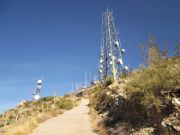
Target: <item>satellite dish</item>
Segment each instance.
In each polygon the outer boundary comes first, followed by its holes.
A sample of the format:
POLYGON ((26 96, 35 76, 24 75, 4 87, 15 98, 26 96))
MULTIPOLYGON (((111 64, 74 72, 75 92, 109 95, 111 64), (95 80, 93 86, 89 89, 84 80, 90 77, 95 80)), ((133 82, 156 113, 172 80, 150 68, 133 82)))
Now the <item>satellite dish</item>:
POLYGON ((101 57, 103 57, 103 53, 101 51, 101 57))
POLYGON ((112 61, 110 61, 110 65, 112 65, 112 61))
POLYGON ((101 58, 100 63, 103 63, 103 59, 102 60, 101 58))
POLYGON ((102 69, 99 69, 99 73, 102 73, 102 69))
POLYGON ((39 100, 40 96, 39 95, 35 95, 34 98, 35 100, 39 100))
POLYGON ((126 66, 124 66, 124 70, 127 71, 129 71, 129 68, 126 66))
POLYGON ((42 80, 38 80, 37 82, 38 84, 42 84, 42 80))
POLYGON ((114 44, 116 47, 119 47, 119 42, 117 41, 115 41, 114 44))
POLYGON ((123 65, 123 63, 122 58, 121 58, 117 60, 118 64, 123 65))
POLYGON ((121 53, 125 53, 125 49, 121 49, 121 53))

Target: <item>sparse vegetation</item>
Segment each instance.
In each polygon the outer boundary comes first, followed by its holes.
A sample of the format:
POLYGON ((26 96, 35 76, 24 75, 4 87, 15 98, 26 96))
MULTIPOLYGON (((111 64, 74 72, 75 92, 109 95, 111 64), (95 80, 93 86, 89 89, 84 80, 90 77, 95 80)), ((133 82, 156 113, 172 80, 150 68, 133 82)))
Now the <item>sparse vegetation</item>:
POLYGON ((109 133, 113 134, 112 128, 115 130, 120 131, 119 126, 124 127, 122 130, 128 129, 126 133, 130 134, 137 131, 141 131, 140 129, 143 127, 148 127, 152 130, 150 134, 178 134, 177 131, 175 132, 164 127, 162 125, 163 120, 173 113, 178 113, 176 108, 172 102, 173 98, 179 98, 179 95, 177 91, 177 87, 180 86, 180 57, 175 57, 173 58, 165 59, 158 62, 158 64, 154 64, 150 66, 146 67, 142 67, 139 69, 133 72, 125 78, 124 77, 126 83, 119 83, 119 87, 99 86, 92 90, 91 98, 90 103, 91 107, 95 109, 99 114, 104 116, 102 120, 109 133), (126 95, 122 96, 121 91, 124 90, 126 95), (122 89, 121 85, 125 85, 122 89))
POLYGON ((69 99, 63 99, 65 98, 61 99, 60 100, 56 102, 56 106, 60 107, 59 108, 59 109, 63 109, 68 110, 72 109, 74 105, 73 106, 73 101, 69 99))
POLYGON ((33 129, 37 127, 39 123, 41 123, 50 118, 58 115, 63 113, 63 110, 69 110, 76 106, 79 101, 79 98, 69 96, 67 97, 45 97, 37 101, 29 101, 25 102, 14 109, 11 109, 0 116, 0 121, 1 123, 0 128, 2 133, 6 135, 25 135, 32 131, 33 129))
POLYGON ((148 41, 141 44, 142 58, 144 62, 144 65, 125 76, 122 74, 120 77, 118 84, 113 84, 109 83, 111 79, 107 79, 104 84, 93 89, 90 98, 90 106, 96 110, 99 114, 103 116, 101 120, 106 128, 109 134, 116 135, 120 133, 136 135, 139 134, 169 135, 170 134, 175 135, 180 134, 180 117, 179 119, 180 111, 180 96, 179 92, 180 88, 180 66, 179 47, 179 43, 176 44, 175 56, 171 58, 168 58, 168 51, 167 44, 161 51, 153 35, 149 33, 149 37, 148 41))

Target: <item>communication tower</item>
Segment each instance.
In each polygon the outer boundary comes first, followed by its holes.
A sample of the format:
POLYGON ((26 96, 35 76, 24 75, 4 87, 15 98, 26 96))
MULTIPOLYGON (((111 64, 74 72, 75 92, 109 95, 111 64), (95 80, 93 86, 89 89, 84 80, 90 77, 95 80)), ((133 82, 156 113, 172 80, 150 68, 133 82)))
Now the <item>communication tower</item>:
POLYGON ((42 79, 39 79, 37 82, 37 84, 33 93, 33 99, 35 100, 39 100, 40 96, 40 94, 42 87, 42 79))
POLYGON ((102 33, 101 46, 100 59, 99 70, 100 80, 105 80, 106 77, 112 77, 114 82, 116 82, 121 73, 125 72, 123 71, 128 71, 128 67, 123 64, 122 54, 125 53, 125 49, 122 48, 120 39, 118 37, 118 32, 115 26, 113 15, 112 11, 109 11, 107 8, 107 11, 103 12, 102 17, 102 33))

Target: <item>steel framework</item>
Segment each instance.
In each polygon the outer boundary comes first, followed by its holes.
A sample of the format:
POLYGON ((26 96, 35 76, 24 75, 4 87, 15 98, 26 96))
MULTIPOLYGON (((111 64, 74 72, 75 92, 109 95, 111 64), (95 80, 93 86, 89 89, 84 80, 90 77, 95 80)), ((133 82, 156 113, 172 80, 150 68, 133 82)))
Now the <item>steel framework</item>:
POLYGON ((44 79, 39 79, 37 82, 37 84, 33 93, 33 99, 35 100, 39 100, 40 96, 40 94, 42 87, 42 80, 44 79))
POLYGON ((118 33, 116 28, 115 25, 112 11, 110 11, 107 9, 102 15, 102 35, 101 44, 100 63, 99 70, 100 80, 104 80, 107 77, 112 77, 115 83, 117 81, 117 77, 119 77, 122 72, 126 70, 127 72, 128 68, 128 67, 123 65, 122 55, 125 51, 125 49, 122 49, 120 39, 118 39, 118 33))

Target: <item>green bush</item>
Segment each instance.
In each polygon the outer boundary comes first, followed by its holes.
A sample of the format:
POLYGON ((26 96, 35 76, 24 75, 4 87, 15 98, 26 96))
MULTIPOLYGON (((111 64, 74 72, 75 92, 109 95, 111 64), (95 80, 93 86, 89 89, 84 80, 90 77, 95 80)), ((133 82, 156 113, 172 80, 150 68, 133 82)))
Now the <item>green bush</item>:
POLYGON ((127 85, 126 89, 128 93, 129 99, 130 100, 132 100, 132 102, 136 100, 136 98, 139 98, 139 103, 137 104, 140 104, 145 107, 144 108, 148 109, 153 107, 159 110, 163 109, 164 105, 164 98, 166 98, 165 94, 166 95, 167 95, 178 85, 180 85, 180 76, 177 74, 180 74, 180 72, 179 70, 175 70, 173 69, 173 65, 166 63, 168 62, 162 62, 160 66, 156 66, 145 68, 140 69, 137 73, 133 74, 130 78, 131 80, 129 84, 127 85), (141 95, 139 96, 133 96, 140 91, 141 95))
POLYGON ((0 124, 0 128, 4 127, 4 124, 0 124))
POLYGON ((113 83, 113 79, 111 77, 107 76, 105 80, 104 85, 107 86, 111 85, 113 83))
POLYGON ((98 113, 102 113, 106 112, 111 113, 114 111, 116 105, 115 102, 115 98, 111 95, 117 95, 117 91, 114 89, 110 89, 106 87, 101 86, 97 86, 99 87, 94 88, 92 94, 93 92, 93 94, 90 99, 90 103, 91 107, 93 107, 96 111, 97 109, 98 113))
POLYGON ((39 100, 39 102, 45 101, 43 102, 50 101, 51 101, 55 98, 51 96, 47 97, 44 97, 39 100))
POLYGON ((122 121, 124 122, 131 123, 131 125, 138 126, 146 124, 155 124, 160 125, 163 118, 169 115, 173 111, 171 102, 171 98, 173 98, 173 91, 175 91, 176 87, 180 85, 180 58, 172 58, 174 59, 169 59, 161 61, 158 65, 147 67, 143 67, 136 71, 131 73, 130 75, 125 78, 126 80, 124 91, 126 92, 127 98, 123 98, 122 96, 118 94, 119 89, 115 88, 113 89, 109 89, 107 83, 103 86, 96 87, 91 93, 90 104, 92 107, 100 113, 108 113, 108 117, 109 117, 105 123, 108 125, 115 125, 110 122, 114 122, 114 123, 122 121), (109 96, 110 95, 116 95, 116 98, 109 96), (115 100, 119 102, 116 104, 115 100))
POLYGON ((130 81, 127 85, 126 88, 127 93, 128 97, 126 101, 127 101, 130 106, 129 106, 137 115, 132 117, 136 118, 134 117, 138 116, 136 121, 140 120, 139 115, 143 120, 148 120, 153 123, 159 123, 159 125, 164 116, 169 114, 162 113, 165 111, 170 113, 173 109, 169 106, 173 106, 169 103, 171 103, 172 94, 176 87, 180 85, 180 69, 177 67, 180 67, 180 59, 169 59, 171 60, 166 60, 162 61, 159 65, 151 66, 146 68, 142 68, 140 69, 135 73, 128 77, 130 81))
POLYGON ((56 105, 61 109, 69 110, 73 108, 74 105, 72 100, 63 98, 61 99, 60 100, 56 102, 56 105))

